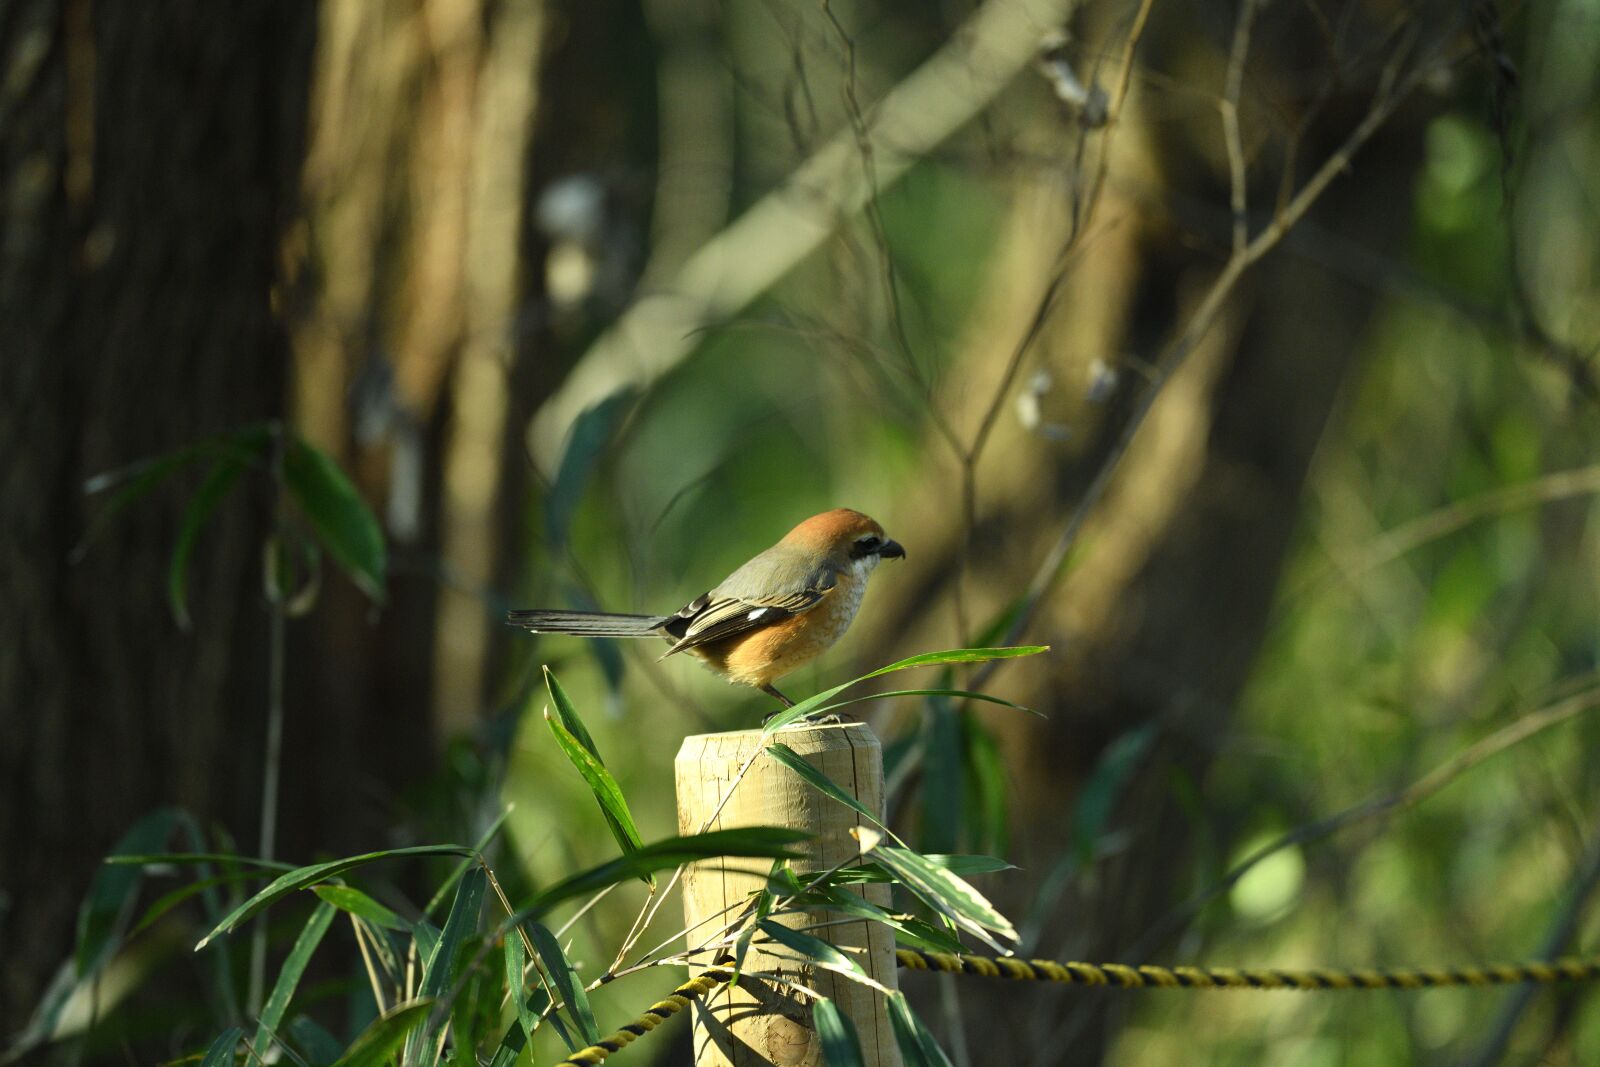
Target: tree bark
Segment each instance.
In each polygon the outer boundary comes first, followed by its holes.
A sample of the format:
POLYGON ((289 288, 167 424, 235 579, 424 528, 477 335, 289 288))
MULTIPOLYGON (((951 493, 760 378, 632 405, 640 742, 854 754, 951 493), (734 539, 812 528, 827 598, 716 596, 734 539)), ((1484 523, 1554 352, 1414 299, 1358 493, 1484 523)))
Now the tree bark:
POLYGON ((228 500, 201 535, 188 571, 193 633, 179 631, 165 601, 165 571, 191 475, 132 505, 76 559, 71 555, 104 500, 84 497, 85 478, 282 412, 287 346, 271 305, 283 222, 296 205, 315 5, 309 0, 255 0, 222 8, 192 0, 92 5, 86 0, 18 0, 0 13, 0 61, 7 77, 0 98, 0 189, 7 207, 0 270, 0 614, 0 869, 1 1033, 24 1020, 45 978, 71 949, 75 909, 102 856, 133 819, 158 805, 175 802, 252 842, 259 803, 266 660, 260 561, 269 508, 263 479, 228 500))

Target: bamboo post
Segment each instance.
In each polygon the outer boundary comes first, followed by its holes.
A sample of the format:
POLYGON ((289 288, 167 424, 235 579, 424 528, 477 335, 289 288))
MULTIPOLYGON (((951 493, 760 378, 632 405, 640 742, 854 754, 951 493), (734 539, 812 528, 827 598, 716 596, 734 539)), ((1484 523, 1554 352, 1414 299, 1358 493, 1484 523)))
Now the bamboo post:
MULTIPOLYGON (((734 782, 747 760, 764 744, 760 730, 686 737, 675 762, 679 827, 682 834, 760 824, 804 829, 814 836, 797 868, 819 871, 854 861, 860 847, 849 831, 866 821, 858 813, 820 792, 764 753, 755 758, 741 781, 734 782)), ((742 976, 737 989, 720 988, 694 1009, 695 1067, 815 1067, 823 1062, 807 996, 794 990, 742 976)), ((743 971, 778 973, 833 1000, 857 1027, 866 1067, 899 1067, 901 1062, 882 995, 856 981, 797 961, 789 950, 765 951, 753 944, 746 957, 743 971)), ((847 723, 789 727, 767 737, 785 744, 872 811, 882 814, 884 805, 881 745, 865 724, 847 723)), ((683 897, 690 950, 720 936, 765 882, 769 867, 764 861, 729 859, 692 863, 683 878, 683 897)), ((877 923, 855 921, 808 930, 852 956, 874 979, 891 989, 898 988, 892 931, 877 923)), ((814 912, 777 920, 794 927, 841 919, 836 912, 814 912)), ((889 905, 888 885, 861 886, 868 899, 881 906, 889 905)))

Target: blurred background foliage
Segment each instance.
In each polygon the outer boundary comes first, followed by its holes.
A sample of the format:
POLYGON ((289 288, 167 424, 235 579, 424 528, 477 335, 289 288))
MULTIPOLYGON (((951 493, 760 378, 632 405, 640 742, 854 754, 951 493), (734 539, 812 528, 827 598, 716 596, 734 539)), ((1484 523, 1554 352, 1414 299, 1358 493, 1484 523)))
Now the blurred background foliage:
MULTIPOLYGON (((699 0, 253 0, 233 5, 15 0, 0 10, 0 182, 6 208, 0 279, 0 618, 0 955, 0 1021, 16 1032, 72 940, 75 908, 99 861, 139 812, 178 803, 250 852, 259 815, 268 663, 259 548, 275 509, 269 485, 247 485, 203 532, 190 562, 191 633, 166 611, 166 562, 199 474, 180 476, 76 553, 99 503, 80 491, 93 475, 273 416, 339 460, 383 521, 391 562, 381 607, 332 572, 290 632, 278 853, 295 861, 426 841, 473 841, 510 805, 505 866, 537 885, 611 854, 599 815, 539 724, 539 664, 560 673, 651 839, 675 831, 670 762, 683 734, 751 725, 765 705, 653 650, 511 634, 498 621, 511 605, 671 611, 812 512, 847 504, 876 516, 910 555, 880 575, 848 642, 789 684, 800 695, 898 657, 1014 632, 1055 652, 982 675, 989 689, 1046 714, 930 704, 862 705, 889 752, 894 818, 922 848, 1002 853, 1022 870, 982 881, 1039 956, 1221 965, 1437 965, 1600 948, 1597 702, 1597 342, 1600 332, 1600 7, 1591 0, 1459 5, 1360 0, 1226 2, 752 3, 699 0), (1337 175, 1304 216, 1208 310, 1239 216, 1257 236, 1328 159, 1337 175), (1338 831, 1297 841, 1222 883, 1257 847, 1378 797, 1338 831), (1338 153, 1397 76, 1404 89, 1351 156, 1338 153), (1497 748, 1497 734, 1541 709, 1574 710, 1497 748), (947 55, 962 77, 916 81, 947 55), (1234 106, 1241 134, 1231 163, 1225 114, 1234 106)), ((1028 992, 908 980, 956 1062, 1091 1063, 1594 1063, 1600 1024, 1590 989, 1322 996, 1028 992)), ((92 1058, 187 1052, 199 974, 179 912, 130 943, 95 1007, 72 1023, 92 1058)), ((633 910, 608 899, 577 930, 575 957, 598 969, 633 910)), ((654 975, 595 996, 602 1018, 621 1017, 673 979, 654 975)), ((683 1035, 625 1055, 683 1062, 683 1035)), ((422 868, 396 870, 394 891, 427 899, 422 868)), ((354 982, 330 964, 324 994, 354 982)))

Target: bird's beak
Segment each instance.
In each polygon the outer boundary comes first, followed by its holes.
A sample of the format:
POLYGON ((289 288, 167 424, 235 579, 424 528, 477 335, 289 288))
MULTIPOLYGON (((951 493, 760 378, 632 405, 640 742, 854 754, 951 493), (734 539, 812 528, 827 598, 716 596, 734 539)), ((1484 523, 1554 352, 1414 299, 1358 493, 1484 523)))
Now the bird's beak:
POLYGON ((879 549, 878 554, 882 558, 905 558, 906 554, 904 548, 897 542, 893 540, 885 540, 879 549))

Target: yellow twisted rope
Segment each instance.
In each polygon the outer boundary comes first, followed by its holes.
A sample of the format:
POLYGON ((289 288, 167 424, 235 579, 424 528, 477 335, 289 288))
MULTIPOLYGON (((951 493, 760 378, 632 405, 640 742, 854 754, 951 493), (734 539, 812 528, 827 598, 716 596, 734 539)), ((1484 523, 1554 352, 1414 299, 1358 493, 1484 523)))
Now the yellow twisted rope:
MULTIPOLYGON (((1600 979, 1600 956, 1441 969, 1361 970, 1308 969, 1304 970, 1136 966, 962 955, 898 948, 897 961, 905 969, 1071 985, 1131 988, 1241 989, 1296 990, 1416 989, 1455 986, 1477 987, 1528 982, 1543 984, 1600 979)), ((593 1045, 572 1054, 556 1067, 594 1067, 684 1008, 731 980, 732 970, 720 967, 706 971, 680 986, 627 1025, 593 1045)))
POLYGON ((679 986, 668 996, 652 1005, 636 1019, 593 1045, 573 1053, 568 1059, 562 1061, 557 1067, 592 1067, 601 1063, 612 1053, 625 1047, 686 1007, 696 999, 703 997, 732 978, 732 971, 718 967, 706 971, 679 986))
POLYGON ((1073 985, 1139 988, 1261 989, 1284 990, 1413 989, 1448 986, 1484 986, 1525 982, 1550 983, 1600 978, 1600 957, 1567 958, 1546 962, 1530 962, 1444 969, 1368 970, 1300 970, 1138 966, 998 958, 930 952, 902 948, 897 950, 898 963, 907 969, 1073 985))

